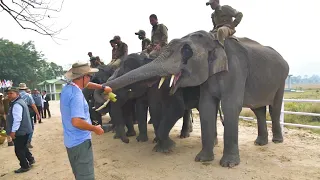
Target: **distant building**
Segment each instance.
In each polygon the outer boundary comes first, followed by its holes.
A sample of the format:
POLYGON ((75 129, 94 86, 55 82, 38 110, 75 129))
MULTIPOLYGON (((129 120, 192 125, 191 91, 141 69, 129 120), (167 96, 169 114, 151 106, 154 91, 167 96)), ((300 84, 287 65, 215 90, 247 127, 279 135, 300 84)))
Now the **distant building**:
POLYGON ((40 87, 39 89, 41 92, 45 90, 46 90, 48 95, 50 96, 52 100, 60 100, 60 95, 62 88, 66 83, 63 79, 52 79, 50 80, 46 80, 38 84, 36 84, 40 87))

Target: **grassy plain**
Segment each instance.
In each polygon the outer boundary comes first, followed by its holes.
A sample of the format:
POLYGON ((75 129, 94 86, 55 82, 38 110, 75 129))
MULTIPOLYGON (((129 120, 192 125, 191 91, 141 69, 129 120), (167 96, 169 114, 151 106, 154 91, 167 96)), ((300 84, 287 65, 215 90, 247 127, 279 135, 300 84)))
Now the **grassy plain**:
MULTIPOLYGON (((293 89, 303 90, 305 92, 285 92, 284 97, 286 99, 320 99, 320 84, 300 84, 296 85, 292 85, 293 89)), ((285 105, 285 110, 288 111, 299 112, 320 113, 320 103, 310 103, 290 102, 286 102, 285 105)), ((285 122, 289 123, 304 124, 318 126, 320 126, 320 117, 314 116, 297 115, 285 114, 285 122)), ((253 112, 249 109, 248 108, 244 108, 241 113, 241 116, 253 117, 256 118, 256 117, 253 112)), ((320 130, 310 130, 313 132, 320 134, 320 130)), ((267 113, 267 120, 271 120, 270 117, 269 113, 267 113)), ((289 128, 294 128, 292 127, 286 126, 289 128)))

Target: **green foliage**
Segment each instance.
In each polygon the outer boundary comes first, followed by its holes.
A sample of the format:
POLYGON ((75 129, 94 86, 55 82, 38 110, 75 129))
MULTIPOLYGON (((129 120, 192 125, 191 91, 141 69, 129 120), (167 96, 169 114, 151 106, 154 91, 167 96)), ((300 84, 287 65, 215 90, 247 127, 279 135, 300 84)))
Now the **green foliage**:
POLYGON ((63 68, 52 62, 46 62, 42 53, 37 51, 33 42, 32 41, 26 42, 28 43, 17 44, 5 39, 0 38, 0 74, 1 79, 6 79, 13 80, 15 86, 21 82, 25 82, 30 87, 35 87, 37 83, 41 82, 47 79, 53 79, 63 74, 63 68))

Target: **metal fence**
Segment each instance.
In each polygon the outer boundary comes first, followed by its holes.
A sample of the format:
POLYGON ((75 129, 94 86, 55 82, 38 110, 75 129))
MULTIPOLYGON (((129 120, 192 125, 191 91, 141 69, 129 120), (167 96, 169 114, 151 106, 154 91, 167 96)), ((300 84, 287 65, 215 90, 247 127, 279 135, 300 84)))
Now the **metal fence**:
MULTIPOLYGON (((305 128, 314 129, 320 129, 320 126, 316 126, 300 124, 289 123, 285 123, 285 114, 301 115, 310 116, 316 116, 320 117, 320 114, 318 113, 303 112, 299 112, 285 111, 284 108, 284 103, 287 102, 291 102, 310 103, 320 103, 320 100, 304 99, 283 99, 282 107, 281 111, 280 120, 281 127, 283 133, 284 127, 285 126, 289 126, 305 128)), ((256 121, 257 120, 252 117, 239 116, 239 118, 247 121, 251 121, 256 122, 256 121)), ((271 121, 267 121, 268 124, 272 123, 271 121)))

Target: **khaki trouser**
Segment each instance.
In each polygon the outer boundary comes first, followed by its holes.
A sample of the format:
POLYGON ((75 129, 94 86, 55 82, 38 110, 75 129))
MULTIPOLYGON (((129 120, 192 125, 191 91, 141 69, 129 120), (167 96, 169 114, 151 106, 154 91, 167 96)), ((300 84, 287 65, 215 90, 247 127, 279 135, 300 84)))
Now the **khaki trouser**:
POLYGON ((108 65, 114 66, 112 67, 115 69, 117 69, 120 65, 121 59, 112 59, 110 63, 108 65))
POLYGON ((215 30, 211 31, 216 39, 218 39, 218 40, 223 47, 224 45, 224 41, 226 38, 227 37, 231 36, 236 32, 235 30, 230 28, 226 26, 223 26, 217 29, 213 29, 215 30))

